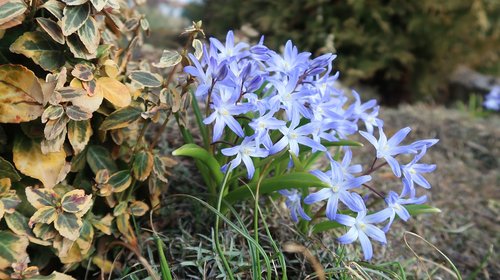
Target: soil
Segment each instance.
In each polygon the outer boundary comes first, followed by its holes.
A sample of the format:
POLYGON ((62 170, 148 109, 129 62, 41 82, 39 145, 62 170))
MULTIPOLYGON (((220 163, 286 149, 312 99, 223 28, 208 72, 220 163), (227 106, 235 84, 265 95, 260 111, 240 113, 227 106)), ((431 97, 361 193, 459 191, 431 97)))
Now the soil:
MULTIPOLYGON (((398 109, 382 109, 381 115, 385 122, 385 127, 397 130, 405 126, 411 125, 412 131, 408 137, 410 141, 426 138, 440 138, 439 143, 430 148, 422 162, 434 163, 438 166, 437 170, 425 176, 432 185, 432 189, 426 193, 429 198, 429 204, 442 210, 442 213, 422 216, 406 225, 400 222, 388 237, 389 243, 382 258, 389 261, 397 260, 404 261, 414 256, 404 241, 403 236, 405 230, 416 233, 435 246, 451 259, 463 276, 470 276, 475 273, 475 279, 500 279, 500 265, 497 251, 500 244, 500 141, 500 118, 497 113, 484 118, 476 118, 467 113, 440 107, 430 107, 422 105, 414 106, 403 106, 398 109)), ((419 278, 427 278, 426 273, 436 268, 442 268, 432 279, 440 275, 444 279, 454 279, 441 265, 450 268, 443 257, 433 248, 418 238, 408 235, 406 240, 421 260, 406 268, 415 271, 419 278)))

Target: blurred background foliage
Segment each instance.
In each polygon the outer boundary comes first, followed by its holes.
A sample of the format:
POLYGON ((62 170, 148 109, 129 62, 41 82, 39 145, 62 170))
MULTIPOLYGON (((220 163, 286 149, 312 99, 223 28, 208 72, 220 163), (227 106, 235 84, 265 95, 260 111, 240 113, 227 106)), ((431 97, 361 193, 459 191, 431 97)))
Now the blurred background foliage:
POLYGON ((235 30, 249 26, 265 36, 265 44, 272 48, 278 48, 290 38, 302 50, 311 51, 315 56, 329 51, 337 53, 336 67, 341 71, 341 80, 348 85, 361 84, 371 86, 380 93, 384 103, 391 105, 422 100, 449 103, 453 96, 450 92, 449 77, 460 64, 484 73, 498 76, 500 72, 500 0, 449 0, 445 1, 425 0, 420 1, 390 0, 275 0, 271 1, 255 0, 244 1, 236 0, 207 0, 192 2, 184 7, 184 15, 193 20, 203 19, 207 35, 222 38, 229 28, 235 30))

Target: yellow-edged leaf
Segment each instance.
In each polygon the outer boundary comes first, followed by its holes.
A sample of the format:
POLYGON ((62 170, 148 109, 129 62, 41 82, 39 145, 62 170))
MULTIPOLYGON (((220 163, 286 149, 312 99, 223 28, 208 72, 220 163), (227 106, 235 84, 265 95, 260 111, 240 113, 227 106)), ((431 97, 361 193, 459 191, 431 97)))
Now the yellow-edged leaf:
POLYGON ((63 212, 58 214, 54 224, 55 229, 59 232, 60 235, 70 240, 75 241, 79 237, 79 233, 82 226, 82 220, 72 213, 63 212))
POLYGON ((39 223, 50 224, 56 219, 57 215, 55 207, 51 206, 45 206, 40 208, 32 215, 32 216, 29 221, 29 226, 32 227, 35 223, 39 223))
POLYGON ((91 128, 90 120, 79 121, 75 121, 71 120, 68 124, 68 138, 70 143, 73 148, 75 154, 79 154, 85 148, 89 141, 93 133, 92 126, 91 128))
POLYGON ((41 181, 45 188, 51 188, 58 183, 59 175, 65 166, 66 162, 65 160, 66 154, 63 148, 62 151, 45 154, 42 153, 40 143, 35 140, 33 140, 23 137, 16 137, 13 149, 13 160, 16 167, 20 172, 26 175, 37 179, 41 181))
POLYGON ((24 236, 18 236, 14 234, 10 231, 0 231, 0 270, 4 270, 5 268, 10 267, 12 263, 15 263, 20 261, 27 257, 26 249, 30 241, 24 236))
POLYGON ((92 195, 86 195, 84 190, 80 189, 76 189, 69 192, 64 195, 61 201, 62 209, 66 212, 71 213, 86 212, 82 214, 84 214, 87 212, 92 202, 92 195))
POLYGON ((132 166, 132 170, 135 178, 140 181, 144 181, 147 179, 151 172, 153 168, 153 162, 154 162, 152 153, 151 152, 142 150, 135 154, 134 159, 133 165, 132 166))
POLYGON ((47 71, 57 71, 64 63, 64 50, 62 46, 51 39, 46 33, 39 31, 35 31, 33 32, 26 32, 15 41, 10 47, 10 51, 15 53, 22 54, 31 59, 37 64, 47 71))
POLYGON ((119 108, 128 106, 131 102, 131 96, 129 91, 127 87, 122 83, 112 78, 106 77, 102 77, 97 79, 96 86, 96 92, 101 92, 103 97, 107 100, 112 104, 119 108))
POLYGON ((25 192, 27 199, 34 208, 39 209, 43 207, 50 206, 55 207, 59 199, 59 197, 55 191, 51 189, 44 188, 34 189, 31 187, 26 187, 25 192))
POLYGON ((17 123, 30 121, 37 118, 42 115, 43 111, 42 103, 44 104, 43 92, 39 81, 33 72, 21 65, 0 65, 0 123, 17 123))
POLYGON ((128 209, 130 214, 138 217, 139 216, 143 216, 149 210, 149 206, 145 203, 141 201, 134 201, 132 202, 131 202, 128 209))

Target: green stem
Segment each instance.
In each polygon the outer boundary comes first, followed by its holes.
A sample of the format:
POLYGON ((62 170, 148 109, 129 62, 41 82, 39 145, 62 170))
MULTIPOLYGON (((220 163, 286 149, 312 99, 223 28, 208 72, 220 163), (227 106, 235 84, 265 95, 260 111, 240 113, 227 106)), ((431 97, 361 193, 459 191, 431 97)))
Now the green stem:
POLYGON ((200 110, 199 105, 195 96, 193 92, 192 95, 192 105, 193 109, 200 131, 203 141, 205 149, 209 150, 210 146, 210 140, 209 138, 207 126, 203 123, 203 119, 200 110))
POLYGON ((159 258, 160 258, 160 262, 162 277, 163 280, 172 280, 172 277, 169 265, 168 264, 163 248, 164 243, 162 241, 157 235, 155 235, 156 243, 157 243, 159 258))
MULTIPOLYGON (((216 215, 215 226, 214 232, 215 230, 214 238, 216 249, 222 261, 226 271, 229 279, 234 280, 234 277, 232 271, 226 258, 225 257, 219 242, 219 229, 220 219, 219 215, 216 215)), ((217 211, 220 212, 222 201, 224 194, 224 190, 227 184, 228 179, 230 172, 227 172, 224 178, 223 182, 221 186, 221 191, 219 194, 217 204, 217 211)))

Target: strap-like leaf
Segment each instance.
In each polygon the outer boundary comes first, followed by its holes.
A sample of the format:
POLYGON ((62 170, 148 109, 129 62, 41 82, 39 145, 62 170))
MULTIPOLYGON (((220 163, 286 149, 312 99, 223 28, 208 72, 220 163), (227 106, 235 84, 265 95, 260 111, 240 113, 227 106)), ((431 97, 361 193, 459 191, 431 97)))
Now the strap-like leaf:
POLYGON ((186 156, 194 158, 199 160, 206 165, 212 174, 217 185, 221 186, 224 175, 221 171, 220 165, 217 161, 208 151, 195 144, 186 144, 171 153, 175 156, 186 156))

